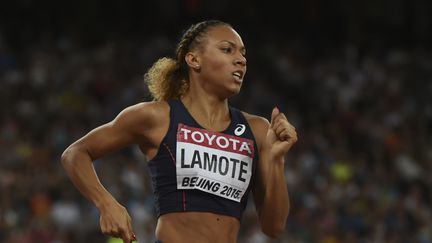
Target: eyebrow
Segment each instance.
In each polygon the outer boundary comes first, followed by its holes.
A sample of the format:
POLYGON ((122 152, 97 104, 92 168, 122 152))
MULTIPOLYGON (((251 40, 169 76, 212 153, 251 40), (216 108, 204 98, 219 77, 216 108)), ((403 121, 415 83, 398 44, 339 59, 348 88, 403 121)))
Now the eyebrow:
MULTIPOLYGON (((238 46, 234 43, 234 42, 226 40, 223 40, 218 43, 220 43, 225 42, 230 44, 231 46, 236 47, 238 46)), ((243 46, 241 46, 240 49, 240 51, 245 52, 246 52, 246 48, 243 46)))

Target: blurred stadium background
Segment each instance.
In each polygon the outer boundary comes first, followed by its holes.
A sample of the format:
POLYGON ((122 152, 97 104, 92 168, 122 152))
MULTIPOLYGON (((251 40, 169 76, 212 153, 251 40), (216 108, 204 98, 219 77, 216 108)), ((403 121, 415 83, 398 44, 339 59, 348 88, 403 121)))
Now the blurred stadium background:
MULTIPOLYGON (((312 0, 276 2, 182 0, 143 1, 136 3, 125 1, 52 1, 18 0, 1 2, 0 13, 0 242, 15 243, 117 242, 100 234, 97 210, 77 192, 65 175, 59 163, 60 155, 67 146, 93 128, 113 119, 118 112, 130 105, 150 99, 142 77, 151 64, 160 57, 170 55, 182 31, 192 23, 206 19, 220 19, 231 23, 242 36, 248 51, 248 71, 242 93, 231 100, 233 106, 269 118, 272 107, 277 104, 297 128, 300 139, 287 157, 286 176, 290 192, 292 208, 284 235, 279 240, 271 240, 260 234, 252 202, 244 214, 239 243, 298 242, 344 243, 349 242, 432 242, 432 46, 431 0, 330 0, 326 1, 312 0)), ((153 202, 145 160, 136 147, 131 146, 94 163, 104 184, 131 213, 139 242, 153 242, 155 221, 153 202)))

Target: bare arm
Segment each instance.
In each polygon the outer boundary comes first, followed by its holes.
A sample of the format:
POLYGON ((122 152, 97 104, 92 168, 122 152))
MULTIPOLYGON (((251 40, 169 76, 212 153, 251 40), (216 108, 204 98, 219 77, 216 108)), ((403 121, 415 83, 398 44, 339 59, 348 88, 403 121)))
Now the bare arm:
POLYGON ((270 237, 276 237, 284 231, 286 222, 289 212, 289 197, 285 177, 284 165, 285 165, 284 157, 291 147, 297 141, 297 135, 293 126, 291 126, 284 115, 275 108, 272 113, 272 119, 270 124, 265 118, 255 118, 253 124, 254 133, 258 141, 260 153, 260 159, 257 172, 257 179, 253 191, 255 203, 257 209, 259 221, 263 232, 270 237))
POLYGON ((130 242, 136 239, 132 231, 131 219, 125 208, 118 203, 114 198, 103 186, 99 180, 91 162, 109 153, 117 150, 130 144, 139 144, 141 148, 146 149, 156 146, 158 146, 157 141, 160 136, 157 135, 163 130, 164 119, 163 112, 157 111, 161 109, 164 110, 163 105, 152 103, 143 103, 128 108, 121 112, 114 120, 95 129, 68 147, 64 152, 61 160, 63 166, 71 180, 78 190, 99 209, 101 216, 100 222, 102 232, 109 235, 122 238, 124 242, 130 242))

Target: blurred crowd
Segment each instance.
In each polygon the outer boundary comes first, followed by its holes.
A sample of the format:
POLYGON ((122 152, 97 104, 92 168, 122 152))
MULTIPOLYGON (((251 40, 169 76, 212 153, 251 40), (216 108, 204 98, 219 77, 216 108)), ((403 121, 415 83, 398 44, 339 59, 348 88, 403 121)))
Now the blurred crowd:
MULTIPOLYGON (((304 242, 339 243, 346 242, 432 242, 432 82, 432 53, 429 47, 412 45, 396 46, 381 44, 368 46, 347 41, 318 47, 309 39, 285 37, 282 30, 274 30, 273 35, 266 38, 255 36, 270 30, 263 28, 251 33, 244 25, 239 31, 248 50, 248 71, 242 92, 231 100, 231 105, 248 112, 269 118, 271 109, 277 105, 297 129, 300 139, 287 156, 285 171, 290 194, 291 210, 285 233, 277 240, 268 239, 260 232, 252 200, 243 216, 239 243, 304 242)), ((155 31, 132 36, 112 35, 85 45, 76 32, 55 36, 46 31, 33 40, 25 41, 23 35, 16 44, 0 32, 0 243, 32 243, 119 242, 100 234, 98 210, 77 192, 61 167, 60 156, 67 146, 94 128, 110 121, 125 107, 152 99, 143 81, 143 74, 158 57, 171 55, 178 37, 155 31)), ((136 146, 131 146, 93 162, 102 182, 118 201, 127 207, 133 219, 135 233, 140 243, 154 242, 154 231, 156 220, 151 186, 145 158, 136 146)))

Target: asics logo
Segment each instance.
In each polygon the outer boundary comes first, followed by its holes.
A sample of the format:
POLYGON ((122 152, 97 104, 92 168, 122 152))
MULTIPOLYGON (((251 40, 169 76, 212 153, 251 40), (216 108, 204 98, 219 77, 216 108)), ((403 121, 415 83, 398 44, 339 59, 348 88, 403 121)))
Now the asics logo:
POLYGON ((244 124, 237 124, 235 129, 234 132, 235 135, 238 136, 242 135, 245 131, 246 127, 244 124))

